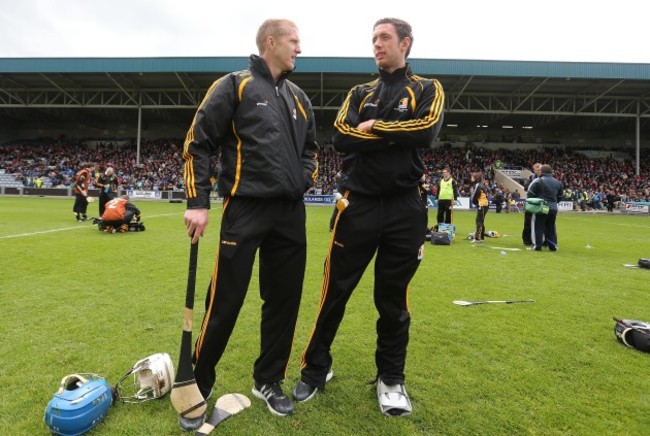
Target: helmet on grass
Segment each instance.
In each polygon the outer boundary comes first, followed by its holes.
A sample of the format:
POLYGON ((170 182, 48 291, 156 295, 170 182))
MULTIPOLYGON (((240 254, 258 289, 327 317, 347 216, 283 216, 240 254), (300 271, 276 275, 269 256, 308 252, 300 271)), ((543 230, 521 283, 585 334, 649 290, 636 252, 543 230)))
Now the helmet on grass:
POLYGON ((166 353, 156 353, 138 361, 116 384, 116 391, 123 402, 132 403, 137 403, 159 398, 163 396, 171 390, 174 378, 174 369, 170 356, 166 353), (131 375, 131 381, 127 382, 131 375))

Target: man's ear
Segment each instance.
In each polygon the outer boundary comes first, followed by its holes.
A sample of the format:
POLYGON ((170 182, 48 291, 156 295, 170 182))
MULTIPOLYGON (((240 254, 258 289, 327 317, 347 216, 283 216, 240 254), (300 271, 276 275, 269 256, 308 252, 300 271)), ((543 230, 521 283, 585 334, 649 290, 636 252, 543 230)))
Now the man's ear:
POLYGON ((412 41, 410 37, 406 36, 408 37, 404 37, 400 42, 400 47, 403 52, 406 52, 410 46, 412 41))

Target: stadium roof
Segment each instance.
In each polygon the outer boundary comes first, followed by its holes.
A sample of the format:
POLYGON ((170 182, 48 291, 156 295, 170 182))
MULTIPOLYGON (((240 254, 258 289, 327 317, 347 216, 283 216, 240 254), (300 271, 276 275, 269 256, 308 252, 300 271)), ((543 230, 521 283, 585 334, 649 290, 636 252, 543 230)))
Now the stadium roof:
MULTIPOLYGON (((510 126, 510 133, 515 134, 525 127, 546 131, 588 131, 608 135, 636 133, 637 127, 641 137, 650 138, 650 64, 584 63, 513 61, 410 59, 410 63, 417 74, 440 79, 446 92, 446 123, 466 135, 476 134, 481 128, 510 126)), ((4 124, 28 121, 36 116, 70 119, 97 117, 115 120, 133 119, 132 112, 124 110, 142 108, 149 116, 169 121, 178 120, 183 130, 211 83, 223 73, 248 68, 248 57, 171 57, 163 58, 0 58, 0 119, 4 124), (185 116, 171 115, 174 110, 185 111, 185 116)), ((331 120, 351 85, 373 79, 377 71, 373 58, 321 58, 299 57, 291 79, 303 88, 312 100, 319 122, 331 125, 331 120)))

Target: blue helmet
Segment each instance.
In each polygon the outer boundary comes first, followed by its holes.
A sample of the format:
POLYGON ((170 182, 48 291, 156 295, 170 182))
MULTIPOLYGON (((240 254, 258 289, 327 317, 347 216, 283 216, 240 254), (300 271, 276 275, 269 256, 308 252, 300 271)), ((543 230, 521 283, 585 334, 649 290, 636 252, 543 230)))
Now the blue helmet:
POLYGON ((80 435, 90 430, 102 421, 113 401, 114 391, 104 378, 96 374, 80 373, 65 376, 62 380, 59 388, 46 407, 44 419, 53 434, 65 436, 73 436, 80 435))

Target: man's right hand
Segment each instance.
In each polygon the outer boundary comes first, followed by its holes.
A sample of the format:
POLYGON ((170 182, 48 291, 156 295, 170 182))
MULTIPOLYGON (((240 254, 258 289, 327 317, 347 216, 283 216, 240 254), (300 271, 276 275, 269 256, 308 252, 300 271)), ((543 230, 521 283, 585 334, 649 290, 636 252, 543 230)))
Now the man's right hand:
POLYGON ((209 210, 206 208, 199 208, 197 209, 187 209, 184 215, 184 220, 187 230, 188 236, 192 237, 192 244, 198 242, 199 238, 203 236, 205 230, 209 222, 209 210))

